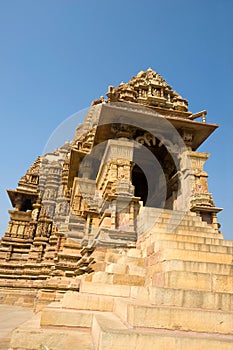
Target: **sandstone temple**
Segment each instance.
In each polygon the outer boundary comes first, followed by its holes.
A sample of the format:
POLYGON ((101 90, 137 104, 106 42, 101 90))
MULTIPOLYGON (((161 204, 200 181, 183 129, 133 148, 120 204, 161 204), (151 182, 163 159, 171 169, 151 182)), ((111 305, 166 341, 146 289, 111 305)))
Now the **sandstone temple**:
POLYGON ((219 125, 207 123, 207 114, 205 110, 194 114, 188 110, 188 101, 182 97, 157 73, 149 68, 146 72, 141 71, 127 83, 122 83, 117 87, 109 86, 106 96, 93 101, 83 123, 74 130, 74 139, 52 152, 39 156, 18 183, 18 187, 7 191, 12 205, 8 227, 0 243, 0 303, 34 307, 34 317, 17 328, 11 334, 10 349, 39 350, 141 350, 146 349, 187 350, 233 350, 233 241, 224 240, 217 215, 222 209, 217 207, 208 187, 208 173, 203 169, 209 154, 197 150, 219 125))

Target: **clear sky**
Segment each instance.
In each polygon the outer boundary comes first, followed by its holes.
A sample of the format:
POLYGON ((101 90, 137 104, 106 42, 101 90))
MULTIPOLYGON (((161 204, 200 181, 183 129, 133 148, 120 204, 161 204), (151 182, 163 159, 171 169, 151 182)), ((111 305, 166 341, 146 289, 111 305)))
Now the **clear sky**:
POLYGON ((233 99, 233 0, 227 0, 87 0, 42 0, 38 1, 24 0, 0 0, 0 61, 1 171, 0 194, 0 237, 4 233, 8 219, 7 209, 12 209, 6 193, 7 188, 15 188, 19 179, 37 156, 41 154, 50 136, 59 124, 74 113, 89 106, 91 101, 106 93, 108 85, 118 85, 122 80, 126 82, 140 71, 151 67, 163 76, 168 83, 189 102, 190 109, 193 113, 204 109, 208 111, 207 122, 220 124, 220 127, 199 150, 212 153, 205 168, 209 174, 209 186, 218 207, 225 207, 219 218, 225 238, 233 239, 233 187, 232 183, 233 159, 233 117, 232 113, 233 99))

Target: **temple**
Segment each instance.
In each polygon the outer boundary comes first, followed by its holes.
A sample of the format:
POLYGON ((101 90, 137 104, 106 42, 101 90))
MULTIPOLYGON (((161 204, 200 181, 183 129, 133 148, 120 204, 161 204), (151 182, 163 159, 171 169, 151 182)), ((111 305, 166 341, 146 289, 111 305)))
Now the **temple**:
POLYGON ((149 68, 146 72, 140 72, 127 83, 122 83, 117 87, 109 86, 106 99, 102 96, 93 102, 82 125, 75 130, 73 139, 54 151, 38 157, 30 168, 20 180, 16 189, 7 191, 13 208, 10 212, 9 225, 0 243, 0 299, 2 303, 35 306, 35 320, 16 329, 12 334, 11 349, 39 349, 40 344, 51 349, 74 349, 78 341, 82 349, 115 350, 152 348, 156 342, 156 348, 181 349, 205 349, 214 348, 230 350, 233 339, 232 321, 233 289, 232 258, 233 242, 224 240, 220 228, 217 215, 222 209, 216 206, 208 187, 208 173, 203 169, 209 154, 197 150, 219 125, 207 123, 207 114, 205 110, 195 114, 189 111, 188 102, 169 86, 159 74, 149 68))

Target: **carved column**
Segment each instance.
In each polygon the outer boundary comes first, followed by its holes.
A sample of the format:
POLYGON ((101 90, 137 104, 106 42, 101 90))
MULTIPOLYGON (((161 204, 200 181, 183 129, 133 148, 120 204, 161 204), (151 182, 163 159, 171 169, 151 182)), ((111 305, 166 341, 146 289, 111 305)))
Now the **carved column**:
POLYGON ((208 153, 189 151, 187 151, 182 154, 181 159, 181 193, 179 198, 178 196, 177 204, 178 202, 177 209, 180 210, 181 208, 181 200, 184 200, 185 204, 190 210, 195 212, 202 217, 202 219, 212 226, 217 233, 219 225, 217 221, 216 213, 222 210, 220 208, 216 208, 213 199, 212 194, 209 192, 207 180, 209 175, 203 170, 204 165, 206 161, 209 157, 208 153))
POLYGON ((39 215, 38 222, 34 239, 33 244, 29 253, 28 260, 29 263, 36 262, 40 262, 42 261, 46 246, 48 244, 49 240, 52 230, 52 220, 49 218, 45 208, 43 207, 42 207, 39 215))
MULTIPOLYGON (((118 139, 108 140, 104 155, 98 172, 96 184, 97 190, 101 195, 105 203, 102 209, 102 217, 100 221, 100 232, 99 239, 105 239, 108 245, 109 244, 121 245, 124 239, 127 245, 126 241, 131 242, 136 240, 135 217, 134 202, 138 202, 139 198, 134 197, 134 187, 131 182, 131 175, 133 164, 134 142, 124 138, 120 138, 118 139)), ((120 132, 126 132, 125 129, 120 132)))

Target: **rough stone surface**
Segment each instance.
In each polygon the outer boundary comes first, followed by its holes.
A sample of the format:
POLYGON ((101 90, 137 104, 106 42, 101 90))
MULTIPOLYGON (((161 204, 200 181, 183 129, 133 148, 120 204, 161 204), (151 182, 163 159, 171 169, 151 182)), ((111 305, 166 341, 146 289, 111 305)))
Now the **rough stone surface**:
POLYGON ((19 326, 27 320, 31 318, 33 314, 33 310, 30 308, 23 307, 17 306, 13 306, 0 304, 0 349, 3 350, 7 350, 10 344, 10 340, 12 331, 17 327, 19 326))

